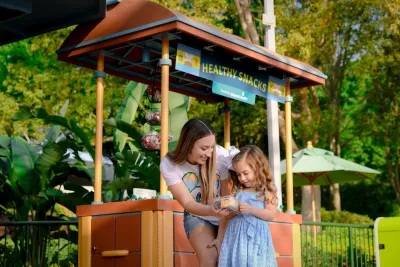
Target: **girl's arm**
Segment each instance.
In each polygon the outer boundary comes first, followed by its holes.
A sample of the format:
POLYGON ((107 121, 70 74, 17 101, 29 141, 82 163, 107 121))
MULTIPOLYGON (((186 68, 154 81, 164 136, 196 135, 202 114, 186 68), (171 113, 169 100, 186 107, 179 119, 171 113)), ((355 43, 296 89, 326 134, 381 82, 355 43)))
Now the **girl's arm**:
POLYGON ((259 218, 266 221, 272 221, 275 219, 276 213, 276 205, 270 204, 265 203, 265 208, 258 208, 254 207, 247 203, 242 202, 241 204, 240 202, 240 212, 243 213, 250 213, 259 218))

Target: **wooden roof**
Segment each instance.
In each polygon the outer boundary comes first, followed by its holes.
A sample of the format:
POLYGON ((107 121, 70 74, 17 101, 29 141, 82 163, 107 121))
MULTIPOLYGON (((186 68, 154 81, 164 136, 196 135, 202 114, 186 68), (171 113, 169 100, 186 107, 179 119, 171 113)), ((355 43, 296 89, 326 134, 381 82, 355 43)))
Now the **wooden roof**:
POLYGON ((212 93, 212 81, 197 77, 174 69, 177 44, 180 43, 200 50, 211 55, 217 55, 228 60, 234 61, 249 70, 264 75, 270 75, 282 79, 290 78, 292 89, 324 84, 326 77, 322 72, 306 63, 278 54, 266 48, 255 45, 244 39, 221 31, 211 26, 199 22, 189 18, 180 13, 146 0, 126 0, 110 7, 103 19, 79 25, 68 37, 57 52, 60 60, 95 70, 97 53, 103 52, 105 56, 105 71, 109 74, 148 84, 159 84, 161 79, 158 61, 161 57, 161 38, 167 34, 170 40, 170 57, 173 63, 170 69, 170 90, 212 102, 219 101, 223 98, 212 93), (150 48, 150 63, 142 62, 143 47, 150 48))

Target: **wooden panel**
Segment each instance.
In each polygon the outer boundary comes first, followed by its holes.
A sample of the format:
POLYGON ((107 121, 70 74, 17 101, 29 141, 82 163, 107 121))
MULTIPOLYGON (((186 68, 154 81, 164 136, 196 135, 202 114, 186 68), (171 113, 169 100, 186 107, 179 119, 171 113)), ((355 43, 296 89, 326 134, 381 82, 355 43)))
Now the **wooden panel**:
POLYGON ((301 224, 302 222, 302 215, 300 214, 290 214, 281 212, 277 212, 276 215, 274 222, 287 223, 292 223, 301 224))
POLYGON ((162 215, 162 227, 160 227, 162 230, 161 235, 162 233, 162 252, 161 250, 160 255, 162 258, 163 266, 168 266, 172 267, 173 265, 173 259, 174 245, 173 247, 174 239, 174 235, 173 212, 171 211, 158 211, 163 214, 162 215))
POLYGON ((92 255, 91 266, 92 267, 114 267, 115 265, 115 258, 113 257, 107 258, 103 257, 100 255, 92 255))
POLYGON ((184 229, 183 216, 184 215, 179 214, 175 214, 173 215, 174 231, 174 251, 179 252, 194 252, 194 251, 187 237, 184 229))
POLYGON ((116 265, 114 266, 119 267, 140 267, 141 265, 141 255, 139 254, 130 254, 130 255, 123 257, 118 257, 115 259, 116 265))
POLYGON ((130 252, 140 252, 141 232, 141 218, 140 214, 131 214, 133 215, 120 216, 116 216, 115 222, 116 226, 115 230, 116 234, 116 250, 127 250, 130 252))
POLYGON ((197 256, 193 254, 182 254, 176 253, 178 254, 174 254, 174 267, 198 267, 200 266, 198 262, 197 256))
POLYGON ((154 230, 154 224, 156 225, 155 219, 152 211, 145 211, 141 213, 141 264, 144 266, 157 266, 157 253, 156 249, 157 243, 157 236, 154 230))
POLYGON ((294 266, 293 262, 293 258, 279 258, 277 259, 278 267, 292 267, 294 266))
POLYGON ((140 211, 172 211, 183 212, 183 208, 176 200, 158 199, 149 199, 147 200, 126 201, 118 202, 114 202, 102 204, 94 205, 86 205, 78 206, 76 213, 78 217, 85 216, 105 215, 130 213, 140 211))
POLYGON ((292 225, 282 224, 276 224, 270 223, 269 226, 271 231, 272 237, 273 242, 275 250, 281 256, 292 256, 293 254, 293 242, 292 225))
POLYGON ((92 253, 100 253, 106 250, 115 250, 115 216, 107 216, 109 217, 92 218, 92 253))

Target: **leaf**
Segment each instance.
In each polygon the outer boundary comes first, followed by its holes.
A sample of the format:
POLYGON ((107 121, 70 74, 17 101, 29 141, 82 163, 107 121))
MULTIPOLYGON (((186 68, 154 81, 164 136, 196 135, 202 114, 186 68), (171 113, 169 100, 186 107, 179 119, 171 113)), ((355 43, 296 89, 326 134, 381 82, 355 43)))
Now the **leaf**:
POLYGON ((0 134, 0 147, 5 148, 3 149, 8 149, 11 143, 11 139, 7 136, 2 134, 0 134))
POLYGON ((76 213, 76 207, 82 205, 89 205, 93 199, 94 195, 93 192, 88 192, 88 194, 87 194, 82 197, 81 195, 72 193, 68 194, 66 194, 61 198, 56 202, 64 206, 73 212, 76 213))
POLYGON ((58 163, 63 159, 63 155, 67 152, 67 149, 55 143, 47 143, 47 144, 42 150, 42 152, 37 159, 35 163, 35 170, 40 174, 42 186, 45 181, 48 182, 49 177, 51 177, 50 171, 52 167, 56 165, 58 163))
POLYGON ((116 127, 116 122, 114 118, 110 118, 108 119, 103 121, 104 126, 115 127, 116 127))
POLYGON ((66 128, 75 134, 83 143, 86 149, 93 159, 94 161, 95 156, 95 152, 90 142, 89 138, 84 131, 80 128, 75 120, 68 120, 61 116, 48 115, 45 109, 40 108, 36 109, 30 109, 27 107, 23 107, 17 114, 15 119, 19 120, 36 118, 41 119, 45 122, 49 124, 62 126, 66 128))
POLYGON ((64 189, 66 190, 73 191, 75 195, 80 196, 83 198, 88 194, 91 193, 88 190, 83 187, 79 185, 68 182, 64 183, 64 189))
MULTIPOLYGON (((46 144, 56 142, 56 141, 60 134, 60 125, 53 125, 48 131, 46 136, 46 140, 45 147, 46 145, 46 144)), ((69 103, 68 99, 64 104, 60 111, 58 115, 64 118, 67 111, 69 103)))
MULTIPOLYGON (((147 85, 132 81, 130 81, 125 90, 126 97, 125 98, 116 117, 117 122, 119 120, 124 122, 128 124, 131 124, 134 118, 139 105, 139 103, 144 93, 147 88, 147 85)), ((127 133, 118 128, 114 133, 114 142, 117 148, 117 151, 122 152, 125 146, 127 139, 127 133)))
POLYGON ((160 173, 159 166, 154 163, 151 158, 145 156, 139 152, 130 151, 126 150, 122 153, 117 153, 116 157, 119 161, 118 169, 116 168, 116 175, 122 175, 123 178, 128 178, 127 176, 128 172, 131 175, 142 178, 149 186, 158 191, 159 189, 159 181, 160 173))
POLYGON ((34 165, 38 155, 35 149, 32 148, 26 141, 19 137, 12 137, 11 140, 12 156, 13 166, 11 174, 11 182, 16 184, 21 187, 26 194, 30 194, 35 188, 39 188, 40 185, 38 177, 34 175, 34 165))
POLYGON ((139 125, 135 123, 131 124, 129 124, 121 120, 118 120, 116 121, 117 127, 120 131, 125 133, 130 137, 135 140, 141 140, 141 139, 144 134, 145 133, 141 130, 139 125))

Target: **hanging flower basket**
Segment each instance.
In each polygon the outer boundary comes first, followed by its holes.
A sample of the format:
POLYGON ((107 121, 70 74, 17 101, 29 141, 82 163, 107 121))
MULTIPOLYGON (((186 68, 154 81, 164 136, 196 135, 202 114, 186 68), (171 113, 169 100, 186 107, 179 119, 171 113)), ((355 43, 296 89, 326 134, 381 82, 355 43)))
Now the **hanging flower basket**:
POLYGON ((149 99, 151 103, 161 103, 161 89, 154 86, 149 86, 146 91, 146 92, 149 97, 149 99))
MULTIPOLYGON (((161 141, 161 137, 158 132, 154 131, 148 133, 142 137, 142 147, 147 150, 160 150, 161 141)), ((168 142, 171 142, 173 137, 172 136, 170 133, 168 136, 168 142)))
POLYGON ((158 111, 148 111, 145 116, 146 119, 149 124, 156 125, 160 125, 161 123, 161 113, 158 111))

